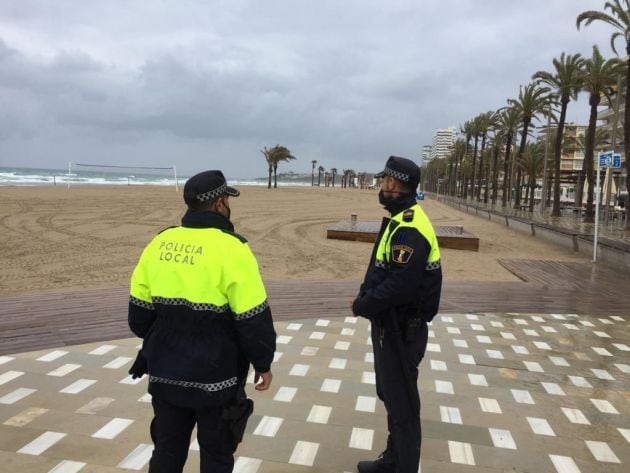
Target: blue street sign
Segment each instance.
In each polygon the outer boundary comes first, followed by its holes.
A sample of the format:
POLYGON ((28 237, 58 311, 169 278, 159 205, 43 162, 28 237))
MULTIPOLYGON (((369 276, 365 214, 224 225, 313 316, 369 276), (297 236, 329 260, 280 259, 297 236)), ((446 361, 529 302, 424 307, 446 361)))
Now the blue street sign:
POLYGON ((605 152, 598 155, 599 159, 599 163, 600 167, 605 167, 603 168, 610 167, 616 169, 621 168, 621 154, 614 154, 614 155, 610 152, 605 152))

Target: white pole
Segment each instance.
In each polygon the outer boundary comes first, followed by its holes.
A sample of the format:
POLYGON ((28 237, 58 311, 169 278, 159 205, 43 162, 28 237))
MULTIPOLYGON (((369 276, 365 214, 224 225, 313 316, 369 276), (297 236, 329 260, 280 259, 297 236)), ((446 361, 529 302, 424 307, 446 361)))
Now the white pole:
POLYGON ((174 176, 175 182, 175 188, 177 192, 178 190, 178 183, 177 174, 176 165, 173 165, 174 176))
POLYGON ((599 212, 600 194, 599 187, 600 189, 600 159, 598 155, 597 160, 597 166, 596 189, 596 201, 595 216, 594 239, 593 258, 593 262, 596 262, 597 258, 598 233, 599 212))
POLYGON ((67 187, 68 191, 70 189, 70 185, 71 167, 72 163, 73 162, 69 161, 68 166, 68 174, 67 187))

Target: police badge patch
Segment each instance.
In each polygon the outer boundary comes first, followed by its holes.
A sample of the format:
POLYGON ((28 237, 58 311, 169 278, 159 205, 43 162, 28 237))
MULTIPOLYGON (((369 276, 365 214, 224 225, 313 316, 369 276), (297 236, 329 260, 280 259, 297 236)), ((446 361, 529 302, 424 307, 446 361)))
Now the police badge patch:
POLYGON ((404 245, 397 245, 392 247, 392 258, 393 262, 400 264, 405 264, 409 262, 414 251, 411 247, 404 245))

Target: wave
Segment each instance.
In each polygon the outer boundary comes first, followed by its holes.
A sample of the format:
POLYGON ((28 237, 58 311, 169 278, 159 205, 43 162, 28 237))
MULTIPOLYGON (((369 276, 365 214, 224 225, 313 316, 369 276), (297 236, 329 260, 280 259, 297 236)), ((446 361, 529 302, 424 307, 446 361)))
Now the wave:
MULTIPOLYGON (((88 171, 84 172, 76 171, 69 174, 67 170, 14 168, 0 168, 0 186, 51 186, 78 185, 83 186, 114 185, 139 185, 162 186, 175 186, 176 182, 173 176, 134 173, 130 174, 111 172, 88 171)), ((228 179, 228 184, 234 186, 267 186, 267 179, 228 179)), ((310 186, 310 183, 278 181, 278 186, 310 186)), ((182 176, 177 179, 178 186, 183 186, 189 176, 182 176)))

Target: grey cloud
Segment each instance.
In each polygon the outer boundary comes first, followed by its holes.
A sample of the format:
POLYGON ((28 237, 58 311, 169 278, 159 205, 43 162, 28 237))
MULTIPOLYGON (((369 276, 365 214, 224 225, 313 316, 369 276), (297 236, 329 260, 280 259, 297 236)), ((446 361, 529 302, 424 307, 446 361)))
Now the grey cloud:
POLYGON ((23 163, 38 166, 61 167, 68 156, 81 155, 87 159, 137 163, 170 164, 176 158, 184 168, 196 169, 211 156, 231 156, 226 165, 242 177, 255 175, 261 147, 284 143, 300 158, 286 168, 310 171, 310 159, 317 159, 327 167, 379 169, 385 156, 393 153, 417 157, 423 144, 429 143, 436 128, 456 126, 484 110, 500 108, 536 70, 550 68, 552 58, 563 51, 589 54, 591 45, 598 42, 606 52, 610 30, 595 25, 577 33, 574 24, 577 12, 603 7, 600 0, 577 2, 567 0, 518 2, 461 0, 416 2, 371 0, 304 2, 234 0, 221 2, 115 1, 98 3, 61 0, 54 2, 10 1, 0 15, 0 141, 0 159, 3 164, 19 155, 23 163))

